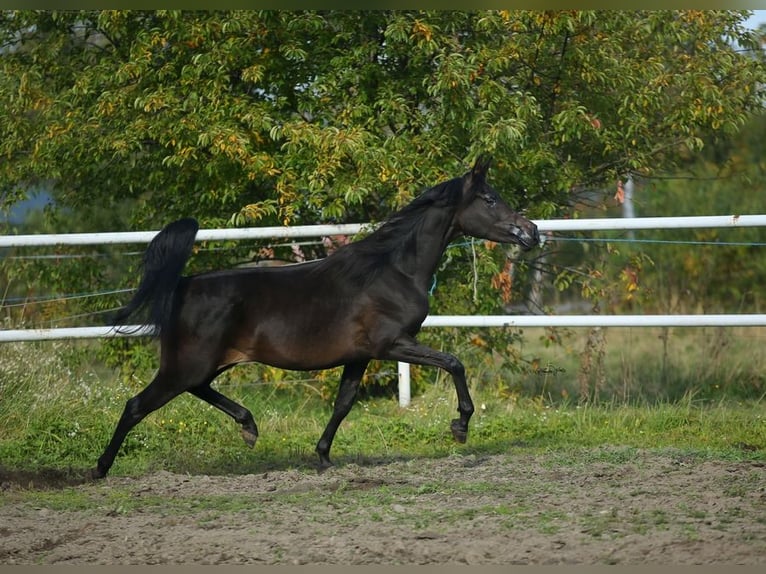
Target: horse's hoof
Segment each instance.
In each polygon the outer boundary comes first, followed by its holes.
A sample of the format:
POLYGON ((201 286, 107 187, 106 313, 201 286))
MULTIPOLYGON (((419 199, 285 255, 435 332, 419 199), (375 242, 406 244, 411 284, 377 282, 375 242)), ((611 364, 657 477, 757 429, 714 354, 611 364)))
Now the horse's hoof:
POLYGON ((86 472, 85 478, 87 481, 98 480, 104 479, 107 473, 102 471, 97 467, 95 467, 86 472))
POLYGON ((329 457, 320 455, 320 459, 317 468, 318 473, 321 474, 334 466, 329 457))
POLYGON ((467 436, 468 432, 467 427, 465 427, 460 419, 454 419, 451 423, 451 430, 455 441, 461 444, 467 442, 467 436))
POLYGON ((257 434, 251 431, 246 429, 242 429, 241 434, 244 441, 248 447, 253 448, 255 446, 258 436, 257 434))

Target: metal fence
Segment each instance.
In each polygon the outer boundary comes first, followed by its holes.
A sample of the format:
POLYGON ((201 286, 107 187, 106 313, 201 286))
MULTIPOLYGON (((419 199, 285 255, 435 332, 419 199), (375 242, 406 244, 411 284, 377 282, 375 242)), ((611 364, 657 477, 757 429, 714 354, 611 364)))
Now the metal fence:
MULTIPOLYGON (((679 326, 692 327, 715 326, 766 326, 766 314, 717 314, 713 315, 532 315, 516 316, 506 315, 484 316, 428 316, 423 324, 425 328, 436 327, 635 327, 679 326)), ((654 229, 707 228, 737 228, 766 226, 766 215, 728 215, 722 216, 670 217, 653 217, 622 219, 564 219, 535 221, 541 233, 569 231, 621 231, 654 229)), ((277 238, 287 239, 339 235, 352 235, 374 226, 367 224, 334 225, 199 230, 196 241, 277 238)), ((0 236, 0 248, 25 246, 148 243, 159 231, 136 232, 51 234, 0 236)), ((153 329, 149 326, 131 326, 125 329, 130 334, 118 333, 113 327, 83 327, 40 329, 0 330, 0 342, 150 335, 153 329)), ((403 407, 410 403, 409 364, 399 363, 399 402, 403 407)))

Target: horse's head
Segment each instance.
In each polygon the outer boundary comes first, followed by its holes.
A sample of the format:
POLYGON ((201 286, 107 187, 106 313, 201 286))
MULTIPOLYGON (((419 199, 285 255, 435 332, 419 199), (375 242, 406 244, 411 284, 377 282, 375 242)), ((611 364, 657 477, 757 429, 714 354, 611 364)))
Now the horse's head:
POLYGON ((503 243, 514 243, 527 250, 537 246, 539 242, 539 235, 537 227, 533 222, 515 212, 486 181, 486 174, 491 161, 479 159, 471 170, 462 177, 463 201, 456 215, 456 221, 461 232, 467 235, 503 243))

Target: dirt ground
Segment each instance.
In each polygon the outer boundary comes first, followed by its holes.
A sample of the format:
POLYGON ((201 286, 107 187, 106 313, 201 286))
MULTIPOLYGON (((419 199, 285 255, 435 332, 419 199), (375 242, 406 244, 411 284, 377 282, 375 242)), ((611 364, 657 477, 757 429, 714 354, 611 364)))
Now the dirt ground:
POLYGON ((437 459, 393 460, 342 464, 320 475, 309 466, 247 475, 181 475, 162 471, 139 477, 112 477, 96 482, 73 481, 55 473, 32 475, 0 471, 0 564, 607 564, 766 564, 766 468, 763 463, 707 460, 670 453, 603 449, 573 454, 459 456, 437 459))

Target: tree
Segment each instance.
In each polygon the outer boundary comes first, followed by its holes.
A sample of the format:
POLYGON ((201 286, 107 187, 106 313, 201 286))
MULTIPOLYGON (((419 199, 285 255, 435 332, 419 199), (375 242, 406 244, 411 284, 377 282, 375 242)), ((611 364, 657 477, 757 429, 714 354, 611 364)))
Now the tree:
MULTIPOLYGON (((744 28, 745 11, 446 11, 207 12, 111 11, 2 11, 0 15, 0 199, 0 206, 12 205, 37 185, 50 187, 60 212, 78 214, 61 231, 98 229, 104 213, 112 214, 110 228, 156 228, 181 215, 196 215, 204 226, 380 220, 427 186, 462 173, 480 152, 495 156, 491 181, 510 203, 534 218, 572 215, 595 190, 613 190, 625 176, 646 177, 667 172, 711 137, 730 138, 764 102, 765 68, 757 36, 744 28)), ((434 298, 432 312, 492 313, 526 289, 523 272, 512 276, 506 251, 471 244, 451 249, 433 285, 451 296, 434 298)), ((110 284, 124 257, 102 272, 89 262, 61 258, 54 267, 33 266, 37 285, 67 293, 124 287, 124 272, 110 284)), ((472 338, 481 353, 490 346, 517 358, 503 333, 504 342, 472 338)), ((98 311, 119 304, 118 298, 98 300, 98 311)), ((583 282, 583 289, 601 289, 597 279, 583 282)), ((566 275, 558 275, 557 286, 571 282, 566 275)), ((112 341, 106 350, 130 344, 112 341)))
MULTIPOLYGON (((461 173, 476 155, 486 151, 496 156, 492 181, 511 203, 538 218, 565 215, 587 191, 612 188, 628 174, 646 177, 669 170, 710 137, 729 138, 763 102, 764 68, 757 35, 743 29, 746 11, 564 11, 542 12, 474 11, 183 12, 179 11, 5 11, 0 14, 0 103, 7 112, 0 116, 0 198, 10 205, 36 184, 51 186, 58 207, 76 211, 81 227, 97 226, 111 212, 112 227, 156 228, 181 215, 195 214, 205 226, 379 220, 427 186, 461 173)), ((499 298, 478 296, 494 286, 511 295, 505 251, 462 248, 449 255, 469 262, 437 277, 461 295, 439 303, 451 311, 496 311, 499 298)), ((72 270, 61 277, 89 276, 72 270)))
POLYGON ((610 185, 630 171, 645 175, 668 169, 683 149, 698 149, 706 132, 734 133, 751 111, 763 105, 764 64, 742 49, 756 49, 756 38, 742 27, 747 12, 736 11, 356 12, 3 11, 0 22, 1 64, 0 103, 7 112, 0 119, 0 187, 4 203, 16 201, 30 184, 43 180, 53 183, 57 204, 82 210, 131 198, 130 227, 155 227, 179 215, 196 214, 205 224, 300 223, 340 220, 376 220, 407 201, 423 187, 459 173, 481 151, 496 156, 493 180, 512 202, 538 218, 558 214, 572 202, 574 192, 610 185))
MULTIPOLYGON (((670 244, 653 247, 652 252, 652 272, 642 279, 643 288, 655 295, 649 303, 659 312, 677 311, 730 312, 760 312, 764 303, 761 291, 758 287, 766 281, 766 265, 761 257, 766 239, 766 229, 757 227, 734 229, 669 230, 653 233, 654 237, 668 240, 670 244), (691 240, 701 243, 693 247, 682 242, 691 240)), ((763 134, 766 127, 766 112, 755 117, 733 138, 707 141, 704 151, 688 158, 683 170, 673 177, 650 180, 642 184, 642 209, 647 216, 660 215, 669 211, 686 215, 739 214, 763 214, 763 191, 766 187, 766 148, 763 141, 763 134)))

